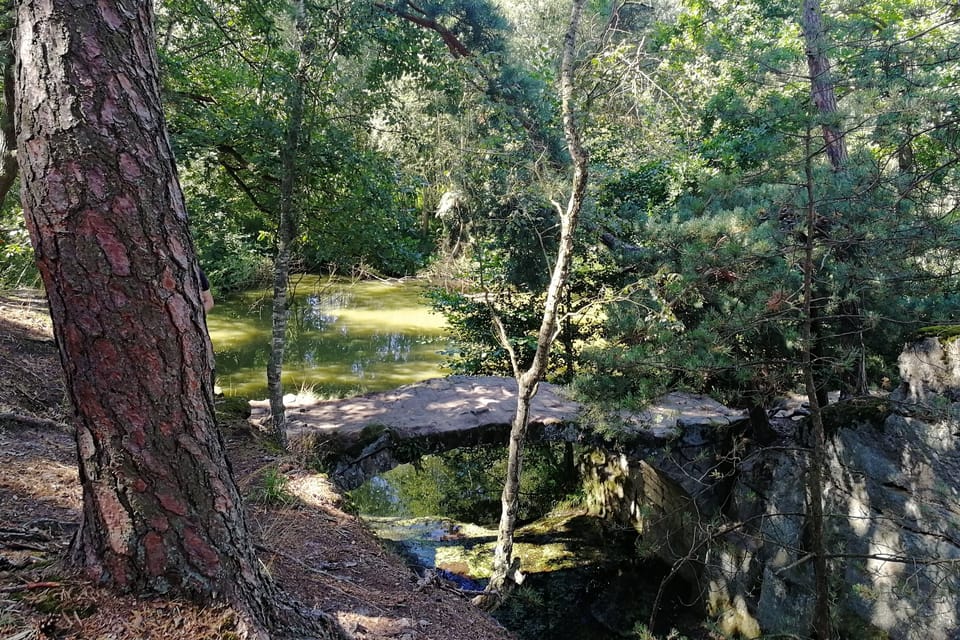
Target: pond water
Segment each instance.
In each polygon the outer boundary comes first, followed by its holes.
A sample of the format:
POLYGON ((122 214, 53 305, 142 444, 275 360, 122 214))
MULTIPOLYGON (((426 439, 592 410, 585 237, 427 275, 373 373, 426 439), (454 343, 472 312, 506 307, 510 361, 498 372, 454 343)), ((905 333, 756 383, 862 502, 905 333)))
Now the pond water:
MULTIPOLYGON (((424 297, 426 286, 417 280, 371 280, 355 281, 305 276, 296 282, 288 329, 283 371, 284 390, 288 393, 308 389, 319 395, 340 395, 392 389, 405 384, 445 375, 443 351, 451 348, 444 317, 433 312, 424 297)), ((255 290, 219 299, 207 319, 216 356, 218 384, 225 394, 253 398, 267 398, 266 367, 270 352, 272 290, 255 290)))

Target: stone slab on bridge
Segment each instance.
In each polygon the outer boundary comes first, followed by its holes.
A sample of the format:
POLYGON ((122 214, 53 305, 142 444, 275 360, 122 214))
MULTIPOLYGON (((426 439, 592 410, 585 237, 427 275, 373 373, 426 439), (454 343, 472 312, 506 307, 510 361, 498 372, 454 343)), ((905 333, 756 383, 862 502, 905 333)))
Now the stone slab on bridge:
MULTIPOLYGON (((468 433, 509 428, 516 408, 516 381, 511 378, 492 376, 451 376, 403 386, 393 390, 334 400, 305 399, 289 396, 285 398, 288 426, 287 436, 292 448, 301 449, 296 443, 306 438, 312 440, 336 440, 343 444, 366 440, 365 435, 382 428, 389 429, 397 439, 413 439, 459 433, 458 438, 470 439, 468 433)), ((541 383, 537 394, 533 399, 529 421, 532 427, 570 424, 577 421, 581 405, 563 397, 555 384, 541 383)), ((269 418, 269 403, 265 401, 252 401, 251 421, 262 426, 269 418)))
MULTIPOLYGON (((335 400, 320 400, 290 396, 285 399, 288 428, 287 434, 290 450, 308 459, 325 459, 335 470, 332 478, 343 488, 358 486, 365 478, 426 454, 465 446, 506 443, 516 406, 516 381, 512 378, 492 376, 450 376, 404 386, 394 390, 335 400)), ((654 446, 679 439, 695 445, 704 430, 742 419, 744 413, 729 409, 705 396, 672 392, 661 398, 642 413, 618 415, 621 432, 654 446)), ((542 382, 530 408, 529 429, 531 439, 578 441, 581 437, 580 422, 582 405, 564 397, 559 386, 542 382)), ((269 402, 253 400, 251 422, 262 427, 269 424, 269 402)))

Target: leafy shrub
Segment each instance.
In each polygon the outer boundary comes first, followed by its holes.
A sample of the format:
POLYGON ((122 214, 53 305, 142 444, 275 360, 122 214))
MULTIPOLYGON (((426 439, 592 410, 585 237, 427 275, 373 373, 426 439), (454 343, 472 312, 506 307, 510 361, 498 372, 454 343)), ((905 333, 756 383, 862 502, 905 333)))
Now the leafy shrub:
POLYGON ((35 265, 33 249, 25 227, 21 209, 17 207, 9 207, 0 213, 0 287, 5 288, 35 287, 40 286, 40 277, 35 265))

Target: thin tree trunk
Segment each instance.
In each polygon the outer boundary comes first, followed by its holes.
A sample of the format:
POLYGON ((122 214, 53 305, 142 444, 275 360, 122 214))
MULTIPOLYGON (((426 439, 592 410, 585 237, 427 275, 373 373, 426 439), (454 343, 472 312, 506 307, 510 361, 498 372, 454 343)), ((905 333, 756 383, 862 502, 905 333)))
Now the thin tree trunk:
POLYGON ((289 637, 291 627, 299 637, 335 637, 334 623, 309 619, 284 601, 255 556, 240 497, 214 417, 211 366, 214 358, 205 326, 193 247, 160 101, 151 1, 132 0, 104 3, 26 0, 18 4, 16 108, 24 212, 47 295, 69 396, 74 406, 80 482, 83 490, 82 524, 73 542, 71 558, 92 580, 137 594, 178 594, 203 602, 227 600, 240 611, 247 637, 289 637))
POLYGON ((297 5, 296 30, 298 37, 298 67, 287 103, 288 119, 286 137, 281 152, 282 169, 276 258, 274 264, 274 280, 271 353, 267 370, 268 389, 271 411, 273 436, 282 448, 287 447, 286 418, 283 396, 282 374, 289 310, 287 293, 292 246, 295 241, 298 215, 296 198, 297 168, 304 107, 304 86, 308 60, 304 50, 304 37, 305 19, 303 3, 297 5))
POLYGON ((814 260, 815 236, 814 232, 817 218, 810 138, 809 132, 806 137, 806 152, 805 165, 807 200, 807 229, 803 267, 804 280, 803 291, 803 317, 801 327, 803 345, 802 356, 805 384, 810 410, 810 419, 812 426, 812 453, 807 476, 807 482, 810 506, 809 526, 811 551, 814 555, 815 592, 814 628, 819 640, 829 640, 832 636, 830 621, 828 573, 824 527, 823 498, 823 470, 825 463, 825 439, 820 400, 813 362, 814 344, 814 311, 813 306, 815 261, 814 260))
MULTIPOLYGON (((582 146, 574 110, 574 84, 573 80, 576 36, 586 0, 574 0, 568 29, 564 39, 560 81, 563 121, 567 144, 573 163, 571 193, 565 209, 555 202, 562 221, 558 252, 548 289, 534 358, 529 368, 521 373, 518 368, 516 358, 512 358, 518 386, 516 412, 511 426, 506 477, 501 499, 502 510, 498 531, 498 540, 494 553, 493 573, 485 593, 474 599, 476 605, 492 610, 505 599, 509 579, 516 583, 522 580, 518 562, 512 557, 523 452, 531 403, 537 391, 537 386, 546 371, 552 345, 557 336, 558 326, 557 317, 563 291, 567 281, 574 248, 574 233, 585 196, 587 181, 587 155, 582 146)), ((505 332, 501 331, 501 339, 509 350, 505 332)))
MULTIPOLYGON (((849 157, 836 96, 835 86, 831 73, 831 66, 826 51, 826 44, 820 0, 804 0, 801 20, 811 85, 811 98, 819 114, 825 151, 835 173, 842 173, 846 168, 849 157)), ((863 330, 859 300, 854 299, 842 305, 839 317, 841 341, 845 348, 856 355, 856 363, 852 371, 846 372, 844 382, 854 393, 862 395, 868 392, 866 374, 865 351, 863 347, 863 330)), ((817 328, 815 323, 814 334, 817 328)))
POLYGON ((13 42, 13 26, 15 19, 14 4, 12 0, 7 0, 0 5, 0 61, 3 71, 3 101, 0 107, 0 206, 2 206, 18 175, 18 164, 16 154, 16 133, 14 123, 15 86, 13 42))

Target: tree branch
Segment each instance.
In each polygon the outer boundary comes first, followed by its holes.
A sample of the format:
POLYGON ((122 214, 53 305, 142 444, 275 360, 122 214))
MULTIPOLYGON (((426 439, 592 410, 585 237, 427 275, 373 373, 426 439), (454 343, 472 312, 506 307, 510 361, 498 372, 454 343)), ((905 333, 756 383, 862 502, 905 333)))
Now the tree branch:
MULTIPOLYGON (((401 18, 419 26, 433 31, 439 35, 455 59, 471 56, 471 52, 459 39, 453 32, 436 21, 425 16, 418 16, 387 5, 382 2, 375 2, 374 6, 386 12, 401 18)), ((411 2, 407 1, 406 5, 423 14, 424 12, 411 2)))
MULTIPOLYGON (((273 216, 274 211, 261 201, 250 185, 241 177, 241 172, 248 164, 236 149, 228 145, 217 145, 218 161, 230 177, 256 208, 263 213, 273 216), (238 165, 231 164, 228 160, 229 156, 238 162, 238 165)), ((268 183, 278 183, 277 178, 264 174, 260 174, 261 179, 268 183)))

